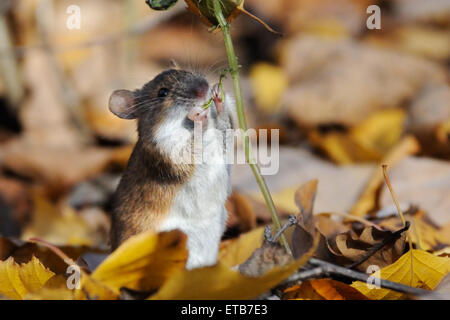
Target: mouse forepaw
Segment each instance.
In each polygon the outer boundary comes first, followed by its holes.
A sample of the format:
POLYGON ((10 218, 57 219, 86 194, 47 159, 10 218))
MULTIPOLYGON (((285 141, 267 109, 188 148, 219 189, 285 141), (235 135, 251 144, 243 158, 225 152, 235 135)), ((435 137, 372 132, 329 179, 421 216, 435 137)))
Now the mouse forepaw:
POLYGON ((193 108, 188 114, 188 118, 194 122, 200 122, 204 125, 206 125, 208 121, 209 108, 205 110, 199 107, 195 107, 197 108, 193 108))
POLYGON ((212 93, 214 103, 219 114, 222 113, 225 107, 225 105, 222 96, 220 86, 218 83, 213 86, 212 93))

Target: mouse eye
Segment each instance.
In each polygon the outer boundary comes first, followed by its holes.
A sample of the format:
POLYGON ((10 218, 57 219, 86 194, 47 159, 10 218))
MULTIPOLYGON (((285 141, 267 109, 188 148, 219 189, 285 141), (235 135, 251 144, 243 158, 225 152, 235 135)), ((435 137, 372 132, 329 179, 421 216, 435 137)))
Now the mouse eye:
POLYGON ((165 88, 161 88, 158 92, 158 97, 166 97, 169 93, 169 89, 165 88))

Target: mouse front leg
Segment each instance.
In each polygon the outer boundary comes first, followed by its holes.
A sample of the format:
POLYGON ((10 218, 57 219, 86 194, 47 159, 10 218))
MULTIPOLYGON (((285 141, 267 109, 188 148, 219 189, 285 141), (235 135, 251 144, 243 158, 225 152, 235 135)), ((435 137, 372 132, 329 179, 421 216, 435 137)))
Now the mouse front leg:
POLYGON ((209 109, 204 110, 203 108, 199 107, 193 107, 188 114, 187 118, 194 122, 200 122, 204 128, 205 128, 208 122, 208 119, 209 109))
POLYGON ((225 105, 220 88, 220 86, 218 83, 214 85, 212 91, 213 100, 216 107, 218 113, 220 114, 224 111, 225 105))

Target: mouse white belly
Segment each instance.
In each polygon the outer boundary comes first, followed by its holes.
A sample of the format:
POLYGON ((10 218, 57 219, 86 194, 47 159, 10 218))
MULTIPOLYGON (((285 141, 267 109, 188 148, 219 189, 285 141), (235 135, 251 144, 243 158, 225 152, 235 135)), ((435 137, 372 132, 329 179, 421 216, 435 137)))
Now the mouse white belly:
POLYGON ((203 153, 203 163, 195 165, 195 171, 191 178, 179 189, 174 198, 167 217, 160 226, 160 231, 166 231, 178 229, 184 232, 187 236, 187 244, 189 255, 186 268, 190 269, 203 266, 212 265, 216 263, 221 236, 224 231, 227 218, 227 212, 224 205, 230 191, 229 171, 221 152, 211 152, 215 149, 221 150, 223 139, 219 131, 213 128, 209 128, 204 132, 203 141, 204 150, 208 150, 208 154, 203 153))

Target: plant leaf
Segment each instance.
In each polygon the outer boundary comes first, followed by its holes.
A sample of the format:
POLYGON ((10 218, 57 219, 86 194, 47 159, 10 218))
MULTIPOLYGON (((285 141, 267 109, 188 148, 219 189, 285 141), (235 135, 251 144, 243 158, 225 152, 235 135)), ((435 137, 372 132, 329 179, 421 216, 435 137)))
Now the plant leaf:
POLYGON ((258 277, 248 277, 244 276, 221 263, 215 266, 202 268, 191 270, 183 270, 178 272, 171 277, 151 299, 156 300, 162 299, 165 300, 173 299, 178 300, 195 300, 202 299, 221 300, 232 299, 234 300, 255 298, 261 294, 272 288, 288 277, 307 261, 312 254, 312 249, 309 253, 300 259, 292 262, 286 266, 273 268, 262 276, 258 277))
POLYGON ((4 261, 0 261, 0 295, 14 299, 23 299, 27 293, 36 291, 42 287, 48 280, 54 276, 54 273, 45 267, 37 258, 33 257, 28 263, 20 265, 16 263, 12 257, 11 257, 4 261))
POLYGON ((304 299, 319 300, 368 300, 368 298, 354 288, 344 283, 329 279, 317 279, 304 282, 302 284, 294 286, 285 290, 283 297, 283 299, 298 299, 306 300, 304 299))
POLYGON ((129 289, 141 291, 150 291, 158 288, 177 270, 184 268, 188 253, 186 249, 186 236, 181 232, 176 230, 169 232, 164 232, 158 234, 147 232, 132 237, 126 241, 116 250, 92 273, 91 278, 102 283, 112 289, 115 293, 119 293, 121 287, 126 287, 129 289))
POLYGON ((244 262, 251 256, 254 251, 260 247, 263 239, 264 227, 260 227, 244 234, 243 234, 236 239, 226 241, 221 244, 221 248, 219 252, 219 260, 221 264, 225 265, 230 267, 242 264, 244 262))
MULTIPOLYGON (((450 272, 450 258, 443 257, 439 257, 421 250, 414 250, 411 252, 407 252, 393 264, 382 269, 371 275, 377 277, 411 286, 430 290, 434 289, 444 276, 450 272), (413 277, 411 283, 411 265, 413 269, 413 277)), ((381 299, 394 300, 403 298, 405 294, 385 289, 370 288, 366 283, 359 282, 355 282, 351 285, 370 299, 381 300, 381 299)))

